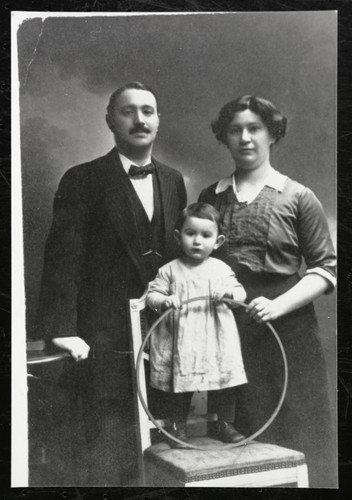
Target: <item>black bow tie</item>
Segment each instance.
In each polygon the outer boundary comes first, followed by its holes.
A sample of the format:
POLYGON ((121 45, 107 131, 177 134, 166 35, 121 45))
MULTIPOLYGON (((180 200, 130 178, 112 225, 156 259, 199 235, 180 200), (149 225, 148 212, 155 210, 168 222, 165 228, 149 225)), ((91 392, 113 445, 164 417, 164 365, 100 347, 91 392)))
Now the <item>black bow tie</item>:
POLYGON ((155 168, 153 164, 149 164, 141 167, 135 165, 131 165, 128 174, 131 177, 135 177, 142 176, 144 177, 154 172, 155 168))

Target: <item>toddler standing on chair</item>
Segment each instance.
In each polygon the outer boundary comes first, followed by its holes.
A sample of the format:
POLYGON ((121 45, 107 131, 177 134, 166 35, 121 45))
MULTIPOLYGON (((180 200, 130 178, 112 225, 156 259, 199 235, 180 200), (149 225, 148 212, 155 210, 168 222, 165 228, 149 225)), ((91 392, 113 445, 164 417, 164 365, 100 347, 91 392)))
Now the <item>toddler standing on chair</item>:
POLYGON ((194 391, 214 391, 218 420, 216 426, 216 437, 223 442, 235 443, 245 438, 234 428, 235 406, 234 387, 247 382, 243 363, 239 336, 235 320, 229 305, 221 300, 226 298, 241 302, 246 299, 246 292, 229 266, 223 262, 210 256, 212 252, 220 247, 225 239, 221 230, 220 215, 214 207, 205 203, 195 203, 183 210, 175 231, 175 236, 182 252, 181 256, 160 268, 155 280, 150 283, 146 303, 153 309, 160 312, 173 306, 174 311, 166 316, 151 335, 150 348, 151 386, 161 391, 171 403, 172 434, 183 442, 187 440, 186 423, 192 396, 194 391), (188 299, 207 296, 207 298, 180 306, 182 302, 188 299))

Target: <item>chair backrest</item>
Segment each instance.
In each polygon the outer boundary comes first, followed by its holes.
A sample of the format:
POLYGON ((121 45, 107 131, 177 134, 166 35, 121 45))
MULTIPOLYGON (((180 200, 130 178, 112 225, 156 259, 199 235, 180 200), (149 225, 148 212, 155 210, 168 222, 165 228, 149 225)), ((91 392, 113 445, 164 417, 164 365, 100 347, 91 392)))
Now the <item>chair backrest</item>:
MULTIPOLYGON (((146 305, 146 300, 147 290, 140 299, 130 299, 129 303, 131 340, 134 364, 134 368, 136 368, 138 355, 143 341, 145 338, 149 327, 145 313, 146 305)), ((151 444, 150 430, 155 427, 150 420, 142 405, 137 393, 137 384, 136 373, 134 373, 134 385, 136 401, 136 419, 138 427, 137 432, 142 453, 151 444)), ((145 364, 144 362, 140 364, 140 390, 143 398, 146 403, 148 403, 145 368, 145 364)), ((146 353, 143 353, 143 359, 148 361, 150 356, 146 353)))

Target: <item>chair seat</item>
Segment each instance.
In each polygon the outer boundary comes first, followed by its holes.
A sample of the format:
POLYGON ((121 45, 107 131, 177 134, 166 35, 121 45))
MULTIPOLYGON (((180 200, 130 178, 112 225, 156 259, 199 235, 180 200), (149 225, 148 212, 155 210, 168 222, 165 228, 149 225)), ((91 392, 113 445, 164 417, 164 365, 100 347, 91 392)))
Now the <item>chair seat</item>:
POLYGON ((255 487, 275 485, 286 486, 309 486, 301 483, 308 482, 304 454, 300 452, 271 444, 262 443, 254 441, 242 446, 237 447, 206 437, 190 438, 189 443, 203 448, 205 450, 177 449, 171 448, 167 442, 158 443, 145 450, 144 457, 149 483, 155 485, 171 485, 205 486, 209 485, 230 486, 251 486, 255 487))

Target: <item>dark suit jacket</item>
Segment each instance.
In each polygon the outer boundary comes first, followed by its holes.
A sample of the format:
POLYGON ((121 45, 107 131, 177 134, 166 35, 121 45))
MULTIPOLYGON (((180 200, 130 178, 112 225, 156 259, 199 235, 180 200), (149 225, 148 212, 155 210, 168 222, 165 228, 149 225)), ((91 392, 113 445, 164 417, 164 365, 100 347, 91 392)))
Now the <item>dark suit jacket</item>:
MULTIPOLYGON (((141 296, 147 284, 133 206, 136 199, 133 187, 121 164, 116 147, 105 156, 72 168, 66 172, 61 181, 55 197, 53 221, 46 247, 38 320, 38 328, 45 339, 63 336, 81 336, 90 346, 89 374, 84 375, 86 386, 92 387, 97 397, 112 397, 119 393, 126 395, 130 394, 129 373, 130 367, 121 352, 129 351, 128 320, 128 299, 141 296)), ((180 211, 186 206, 186 192, 182 176, 179 172, 153 159, 159 181, 165 234, 164 263, 175 257, 174 227, 180 211)))

